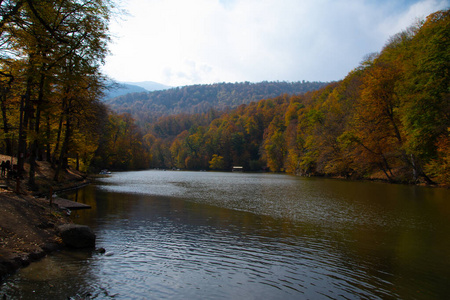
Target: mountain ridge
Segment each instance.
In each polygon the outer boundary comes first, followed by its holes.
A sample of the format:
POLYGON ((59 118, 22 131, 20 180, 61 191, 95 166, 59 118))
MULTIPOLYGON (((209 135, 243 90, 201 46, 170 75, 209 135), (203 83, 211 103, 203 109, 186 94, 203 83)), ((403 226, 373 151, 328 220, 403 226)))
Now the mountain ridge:
POLYGON ((106 100, 110 99, 131 93, 142 92, 146 92, 147 90, 139 86, 135 85, 116 82, 111 82, 107 84, 107 88, 104 92, 103 101, 108 101, 106 100))
POLYGON ((108 99, 104 102, 116 113, 129 113, 140 123, 145 122, 150 122, 156 118, 165 115, 170 115, 182 113, 192 114, 199 113, 204 113, 212 109, 221 111, 231 108, 235 108, 242 104, 246 104, 264 99, 277 97, 284 94, 292 95, 299 94, 319 89, 330 83, 327 82, 312 82, 306 81, 290 82, 282 81, 272 82, 265 81, 257 83, 244 82, 236 83, 220 83, 175 87, 170 89, 159 91, 131 93, 108 99))
POLYGON ((112 81, 107 84, 106 90, 104 94, 103 101, 107 101, 109 99, 115 98, 124 95, 132 93, 148 92, 160 90, 170 89, 172 87, 159 83, 151 81, 133 82, 116 82, 112 81))
POLYGON ((141 87, 148 91, 166 90, 174 87, 166 85, 156 82, 152 81, 144 81, 134 82, 130 82, 126 81, 128 82, 122 82, 123 84, 127 84, 136 86, 141 87))

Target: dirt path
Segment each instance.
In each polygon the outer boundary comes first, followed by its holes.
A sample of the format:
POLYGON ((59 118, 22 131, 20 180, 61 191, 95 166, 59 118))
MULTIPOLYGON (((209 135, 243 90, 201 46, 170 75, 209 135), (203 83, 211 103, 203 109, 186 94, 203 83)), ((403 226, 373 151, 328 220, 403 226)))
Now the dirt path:
POLYGON ((47 253, 55 250, 59 248, 61 243, 56 231, 56 226, 70 222, 63 214, 50 207, 47 200, 41 199, 36 199, 29 195, 17 195, 11 192, 2 191, 0 194, 0 281, 8 274, 19 268, 27 265, 31 262, 40 259, 47 253))
MULTIPOLYGON (((60 184, 53 181, 53 170, 48 162, 39 162, 36 175, 37 189, 33 191, 28 190, 26 176, 20 183, 20 193, 16 194, 16 181, 0 177, 0 283, 4 280, 6 276, 21 267, 27 266, 31 262, 40 259, 48 253, 61 248, 61 242, 56 231, 57 226, 71 222, 65 214, 54 206, 50 208, 49 201, 43 198, 36 198, 35 195, 47 195, 51 187, 53 191, 79 186, 88 183, 81 173, 71 171, 64 173, 64 178, 60 184)), ((0 161, 10 159, 11 157, 0 155, 0 161)))

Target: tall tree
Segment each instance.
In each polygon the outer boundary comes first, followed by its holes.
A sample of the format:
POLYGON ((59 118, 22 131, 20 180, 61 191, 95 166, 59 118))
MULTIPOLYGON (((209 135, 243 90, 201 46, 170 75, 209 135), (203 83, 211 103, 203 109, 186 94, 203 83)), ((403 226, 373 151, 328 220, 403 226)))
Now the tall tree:
POLYGON ((98 96, 98 92, 93 91, 93 87, 99 87, 102 79, 98 70, 107 53, 108 31, 108 24, 112 6, 108 0, 101 0, 84 2, 74 1, 59 1, 47 0, 38 2, 27 0, 20 7, 19 13, 14 16, 7 29, 10 45, 16 49, 16 57, 26 60, 26 68, 23 93, 21 99, 21 107, 19 129, 19 146, 18 169, 22 171, 25 157, 30 156, 30 170, 29 183, 34 186, 34 180, 37 154, 42 146, 41 121, 42 110, 49 103, 50 93, 58 93, 61 98, 61 115, 65 115, 64 123, 66 127, 64 141, 61 148, 59 164, 56 173, 58 174, 60 170, 68 152, 71 130, 71 121, 68 116, 72 113, 71 109, 74 93, 86 89, 85 78, 89 78, 89 91, 98 96), (27 138, 31 138, 28 153, 27 146, 27 138))
MULTIPOLYGON (((401 86, 399 86, 399 91, 403 105, 403 115, 402 119, 407 135, 406 148, 419 176, 427 177, 422 168, 428 161, 437 159, 439 154, 438 147, 438 140, 444 140, 448 135, 448 129, 450 122, 450 30, 450 9, 434 13, 427 17, 424 23, 420 25, 413 39, 409 42, 409 46, 405 51, 405 56, 410 58, 404 62, 404 79, 401 86)), ((441 147, 446 143, 440 143, 441 147)))

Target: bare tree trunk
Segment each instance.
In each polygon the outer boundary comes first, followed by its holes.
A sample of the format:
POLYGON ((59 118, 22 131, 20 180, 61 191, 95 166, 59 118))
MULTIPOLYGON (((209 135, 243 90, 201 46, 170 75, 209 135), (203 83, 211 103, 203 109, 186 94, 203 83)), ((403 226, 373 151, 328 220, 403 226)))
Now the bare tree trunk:
MULTIPOLYGON (((39 145, 40 122, 41 108, 43 101, 44 96, 44 92, 45 74, 41 73, 39 84, 39 89, 36 109, 36 113, 34 126, 35 138, 32 144, 31 143, 30 159, 29 161, 30 165, 29 178, 28 182, 31 187, 34 187, 35 183, 35 176, 37 165, 36 161, 40 144, 39 145)), ((43 69, 45 68, 45 64, 42 68, 43 69)))
POLYGON ((24 94, 21 98, 20 108, 19 129, 18 147, 17 168, 18 176, 21 177, 24 169, 24 164, 27 152, 27 133, 25 129, 27 128, 31 110, 31 100, 30 102, 31 94, 31 89, 33 81, 31 75, 30 75, 27 80, 25 96, 24 94))
POLYGON ((394 176, 388 162, 387 161, 386 157, 382 154, 381 155, 383 161, 382 165, 380 162, 380 168, 385 174, 388 179, 389 182, 394 182, 394 176))
POLYGON ((49 114, 47 114, 46 119, 46 136, 47 140, 45 152, 46 152, 46 160, 47 162, 51 162, 51 148, 50 143, 51 135, 50 118, 49 114))
POLYGON ((66 127, 64 139, 61 149, 58 162, 56 167, 54 179, 55 181, 59 181, 59 176, 62 169, 67 167, 67 163, 66 163, 69 144, 71 136, 71 119, 69 109, 70 105, 70 101, 71 100, 67 99, 67 103, 68 103, 63 111, 63 115, 65 116, 66 122, 66 127))
POLYGON ((2 114, 3 128, 5 134, 6 154, 10 156, 14 155, 13 154, 12 145, 12 140, 9 136, 9 124, 7 114, 6 100, 8 89, 6 88, 2 88, 1 101, 0 106, 2 114))
MULTIPOLYGON (((53 152, 51 160, 52 168, 55 168, 57 164, 57 156, 59 151, 61 140, 62 131, 63 125, 64 115, 64 111, 60 116, 58 129, 56 143, 55 148, 53 152)), ((65 101, 64 99, 63 102, 65 101)), ((64 103, 63 106, 64 108, 64 103)))
POLYGON ((413 154, 411 154, 411 163, 413 167, 413 173, 414 181, 417 182, 419 178, 420 177, 421 177, 429 184, 435 184, 435 182, 430 179, 425 173, 413 154))

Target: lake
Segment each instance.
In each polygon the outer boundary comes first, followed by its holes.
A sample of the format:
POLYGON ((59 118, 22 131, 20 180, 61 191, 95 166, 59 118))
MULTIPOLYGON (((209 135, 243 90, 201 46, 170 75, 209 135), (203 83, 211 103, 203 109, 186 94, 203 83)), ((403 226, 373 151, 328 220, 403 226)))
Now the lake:
POLYGON ((152 171, 115 173, 64 197, 91 205, 93 209, 71 212, 74 222, 91 226, 97 235, 97 246, 105 248, 108 255, 87 251, 63 251, 50 256, 19 271, 0 287, 0 295, 7 293, 9 299, 72 299, 88 294, 94 299, 410 299, 445 299, 450 293, 450 195, 447 189, 314 178, 302 178, 288 175, 214 172, 152 171))

